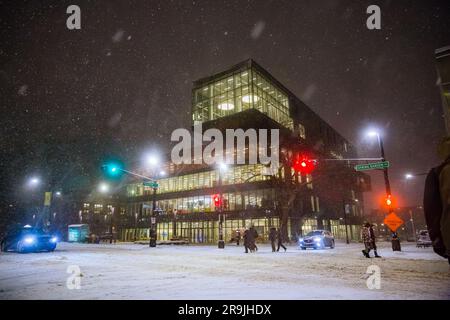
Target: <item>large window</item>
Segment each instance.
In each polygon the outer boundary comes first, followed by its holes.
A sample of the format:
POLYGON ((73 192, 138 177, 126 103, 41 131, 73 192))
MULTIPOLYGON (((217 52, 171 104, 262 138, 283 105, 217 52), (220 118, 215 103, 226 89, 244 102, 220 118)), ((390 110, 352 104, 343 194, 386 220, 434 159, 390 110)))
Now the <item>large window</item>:
MULTIPOLYGON (((257 190, 238 192, 222 193, 224 211, 230 211, 254 209, 267 208, 273 208, 274 204, 275 194, 273 189, 261 189, 257 190)), ((206 213, 211 212, 215 212, 216 209, 212 200, 213 196, 212 194, 204 194, 196 196, 179 198, 159 200, 156 203, 157 210, 163 214, 169 214, 173 213, 182 214, 195 213, 202 212, 206 213)), ((128 208, 128 210, 132 210, 132 208, 128 208)))
POLYGON ((289 114, 289 101, 287 95, 257 71, 253 69, 249 69, 237 73, 228 75, 194 91, 193 112, 193 118, 194 124, 217 119, 232 114, 250 109, 256 109, 265 114, 277 122, 293 131, 293 121, 289 114))
MULTIPOLYGON (((157 193, 159 194, 211 188, 218 185, 219 178, 219 174, 218 170, 212 170, 198 173, 166 178, 158 180, 159 186, 157 193)), ((222 185, 227 185, 240 184, 248 182, 255 182, 270 179, 270 177, 262 174, 264 169, 264 166, 260 164, 256 164, 252 165, 241 165, 228 168, 227 172, 222 175, 222 185)), ((131 184, 127 186, 127 193, 128 197, 134 197, 151 194, 152 190, 151 187, 144 187, 141 182, 136 184, 131 184)))

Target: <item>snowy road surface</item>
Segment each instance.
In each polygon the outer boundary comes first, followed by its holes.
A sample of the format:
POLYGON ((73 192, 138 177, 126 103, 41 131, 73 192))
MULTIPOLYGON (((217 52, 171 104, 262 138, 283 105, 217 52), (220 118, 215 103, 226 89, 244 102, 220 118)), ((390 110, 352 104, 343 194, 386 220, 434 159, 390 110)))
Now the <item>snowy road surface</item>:
POLYGON ((153 248, 136 244, 97 245, 60 243, 55 252, 26 254, 0 253, 0 299, 450 299, 450 271, 448 263, 433 253, 431 248, 419 249, 412 244, 402 243, 403 252, 392 252, 388 243, 380 244, 381 259, 365 259, 361 253, 361 245, 338 243, 336 249, 300 251, 294 246, 289 246, 287 252, 272 253, 268 245, 261 245, 256 254, 244 254, 242 247, 228 245, 224 251, 212 246, 160 246, 153 248), (381 268, 381 289, 368 289, 366 283, 366 270, 373 263, 381 268), (66 269, 72 265, 78 265, 82 275, 79 289, 68 289, 66 284, 69 274, 66 269))

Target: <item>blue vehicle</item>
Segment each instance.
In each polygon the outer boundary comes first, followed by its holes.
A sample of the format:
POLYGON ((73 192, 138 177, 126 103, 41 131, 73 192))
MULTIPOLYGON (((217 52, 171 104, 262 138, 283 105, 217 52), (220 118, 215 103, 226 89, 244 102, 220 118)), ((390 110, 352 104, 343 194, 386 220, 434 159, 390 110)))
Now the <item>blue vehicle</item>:
POLYGON ((6 236, 2 238, 1 243, 1 251, 5 252, 10 251, 14 251, 20 253, 33 252, 46 251, 50 252, 54 251, 57 245, 58 239, 56 236, 48 234, 41 229, 34 228, 30 226, 25 226, 25 227, 13 229, 12 231, 8 232, 6 236))
POLYGON ((330 231, 324 230, 314 230, 310 232, 304 237, 299 239, 299 244, 302 250, 306 250, 308 248, 319 249, 323 248, 328 247, 332 249, 335 247, 335 241, 333 236, 330 231))

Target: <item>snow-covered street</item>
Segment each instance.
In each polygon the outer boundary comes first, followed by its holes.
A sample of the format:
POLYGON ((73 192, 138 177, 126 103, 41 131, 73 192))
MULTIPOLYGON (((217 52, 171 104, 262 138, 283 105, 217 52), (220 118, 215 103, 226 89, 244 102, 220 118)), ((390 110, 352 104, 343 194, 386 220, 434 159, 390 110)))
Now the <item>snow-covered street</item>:
POLYGON ((381 259, 367 259, 362 256, 360 244, 346 245, 338 242, 336 249, 302 251, 293 246, 288 247, 288 252, 272 253, 268 245, 261 245, 256 254, 243 254, 243 248, 229 245, 223 251, 213 246, 160 246, 153 248, 136 244, 97 245, 60 243, 55 252, 26 254, 4 253, 0 254, 0 299, 7 299, 450 299, 450 270, 448 262, 434 254, 431 248, 423 249, 417 248, 412 244, 402 243, 403 252, 392 252, 388 243, 380 243, 381 259), (368 266, 374 264, 381 268, 381 289, 368 289, 366 283, 368 266), (68 266, 79 266, 81 273, 80 289, 68 289, 66 282, 71 275, 67 272, 68 266))

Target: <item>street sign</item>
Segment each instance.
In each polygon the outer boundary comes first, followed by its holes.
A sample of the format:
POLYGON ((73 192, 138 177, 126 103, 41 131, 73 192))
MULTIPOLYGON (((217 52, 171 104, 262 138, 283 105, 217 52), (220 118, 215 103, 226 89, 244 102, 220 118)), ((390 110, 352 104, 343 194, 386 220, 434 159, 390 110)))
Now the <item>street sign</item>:
POLYGON ((398 228, 402 225, 403 225, 404 221, 394 213, 390 213, 384 220, 384 224, 388 226, 393 232, 396 232, 398 228))
POLYGON ((365 164, 361 164, 357 165, 354 167, 356 171, 363 171, 379 169, 384 169, 389 168, 390 164, 389 165, 389 161, 385 161, 381 162, 371 163, 365 164))
POLYGON ((154 188, 158 188, 159 186, 159 184, 155 181, 145 181, 144 183, 143 181, 143 186, 154 188))

